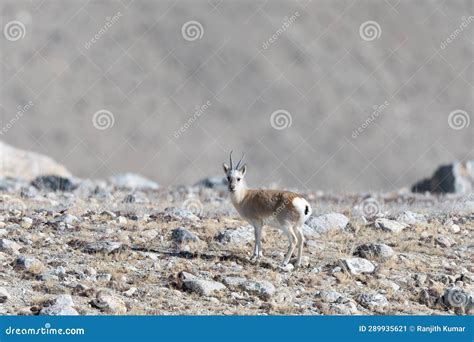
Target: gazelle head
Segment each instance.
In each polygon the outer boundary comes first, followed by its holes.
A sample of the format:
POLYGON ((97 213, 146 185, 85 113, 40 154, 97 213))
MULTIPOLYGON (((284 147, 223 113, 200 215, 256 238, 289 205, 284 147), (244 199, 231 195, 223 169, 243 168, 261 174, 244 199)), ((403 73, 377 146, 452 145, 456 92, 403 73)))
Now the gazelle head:
POLYGON ((246 165, 240 166, 243 159, 243 155, 235 167, 233 166, 232 155, 232 150, 230 153, 230 166, 223 162, 223 168, 226 175, 228 184, 228 188, 231 193, 237 193, 241 190, 246 188, 246 184, 244 178, 246 171, 246 165))

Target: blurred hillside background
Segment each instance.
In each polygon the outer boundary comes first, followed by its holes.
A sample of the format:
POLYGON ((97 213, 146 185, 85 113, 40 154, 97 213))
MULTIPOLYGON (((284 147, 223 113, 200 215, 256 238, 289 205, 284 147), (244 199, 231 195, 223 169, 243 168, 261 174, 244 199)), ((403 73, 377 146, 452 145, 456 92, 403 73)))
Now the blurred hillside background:
POLYGON ((246 150, 250 185, 267 185, 340 191, 391 190, 406 186, 431 173, 438 165, 456 160, 474 159, 473 72, 474 9, 472 0, 366 1, 321 0, 317 1, 165 1, 1 0, 1 49, 0 140, 21 148, 49 155, 63 164, 77 176, 88 178, 104 178, 115 173, 129 171, 139 173, 164 185, 193 183, 204 177, 222 174, 221 163, 228 160, 228 153, 232 148, 236 159, 246 150))

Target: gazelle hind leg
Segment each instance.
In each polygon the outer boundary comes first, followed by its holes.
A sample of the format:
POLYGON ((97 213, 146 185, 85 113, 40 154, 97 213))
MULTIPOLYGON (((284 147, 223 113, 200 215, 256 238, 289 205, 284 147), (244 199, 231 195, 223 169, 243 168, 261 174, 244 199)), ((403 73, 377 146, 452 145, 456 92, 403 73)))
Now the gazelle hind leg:
POLYGON ((297 259, 295 265, 295 267, 300 267, 301 265, 302 256, 304 243, 305 240, 302 229, 302 226, 298 225, 300 226, 295 226, 295 231, 297 239, 297 259))
POLYGON ((285 228, 285 232, 287 233, 288 239, 289 244, 287 253, 286 254, 283 261, 282 266, 286 266, 288 263, 291 257, 292 256, 296 246, 297 240, 293 227, 289 225, 288 224, 285 228))

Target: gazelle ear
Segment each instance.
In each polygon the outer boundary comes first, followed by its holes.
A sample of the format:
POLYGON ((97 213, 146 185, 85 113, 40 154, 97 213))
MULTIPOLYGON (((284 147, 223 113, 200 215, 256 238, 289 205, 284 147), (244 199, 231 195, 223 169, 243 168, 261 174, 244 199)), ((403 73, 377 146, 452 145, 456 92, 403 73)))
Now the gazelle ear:
POLYGON ((246 172, 246 167, 247 167, 245 163, 240 169, 240 171, 242 174, 242 176, 244 176, 246 172))
POLYGON ((223 169, 226 174, 228 173, 229 167, 226 163, 223 163, 223 169))

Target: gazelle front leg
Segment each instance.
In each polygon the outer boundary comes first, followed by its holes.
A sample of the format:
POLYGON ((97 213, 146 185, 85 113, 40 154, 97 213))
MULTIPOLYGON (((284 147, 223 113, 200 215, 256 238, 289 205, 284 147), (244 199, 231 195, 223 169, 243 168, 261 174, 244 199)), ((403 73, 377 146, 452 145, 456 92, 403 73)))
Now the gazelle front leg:
POLYGON ((251 260, 256 261, 257 261, 262 257, 263 253, 262 254, 261 239, 263 223, 264 222, 258 221, 254 221, 250 224, 252 224, 254 228, 254 232, 255 240, 253 252, 251 259, 251 260))

